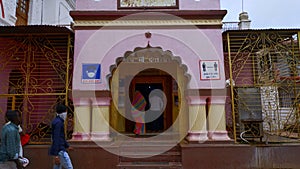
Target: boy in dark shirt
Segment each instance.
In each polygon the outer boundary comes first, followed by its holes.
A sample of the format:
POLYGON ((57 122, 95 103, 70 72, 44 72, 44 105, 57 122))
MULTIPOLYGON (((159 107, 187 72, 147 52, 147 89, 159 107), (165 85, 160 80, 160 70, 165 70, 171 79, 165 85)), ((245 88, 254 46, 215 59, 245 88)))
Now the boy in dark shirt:
POLYGON ((19 129, 18 125, 20 124, 20 117, 18 112, 14 110, 8 110, 6 113, 6 117, 9 122, 10 120, 10 123, 4 125, 2 129, 1 138, 0 159, 0 169, 16 169, 19 156, 20 156, 20 140, 19 129))
POLYGON ((60 169, 63 167, 66 169, 73 169, 73 166, 70 158, 68 154, 67 149, 69 148, 69 144, 67 142, 65 138, 64 127, 64 122, 67 116, 67 108, 66 106, 62 104, 58 104, 56 107, 56 111, 57 115, 56 116, 53 120, 51 125, 52 129, 52 144, 50 148, 50 155, 54 156, 54 160, 55 164, 54 165, 54 169, 60 169))

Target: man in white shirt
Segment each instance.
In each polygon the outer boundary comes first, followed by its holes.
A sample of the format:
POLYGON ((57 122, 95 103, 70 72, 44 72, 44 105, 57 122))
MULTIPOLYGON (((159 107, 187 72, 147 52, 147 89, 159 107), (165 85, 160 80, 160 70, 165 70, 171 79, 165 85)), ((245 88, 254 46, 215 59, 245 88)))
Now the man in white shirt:
POLYGON ((164 100, 166 100, 163 91, 159 89, 152 90, 149 96, 150 107, 148 111, 146 113, 147 118, 147 122, 149 122, 148 129, 156 132, 160 130, 163 130, 163 113, 166 105, 164 100))

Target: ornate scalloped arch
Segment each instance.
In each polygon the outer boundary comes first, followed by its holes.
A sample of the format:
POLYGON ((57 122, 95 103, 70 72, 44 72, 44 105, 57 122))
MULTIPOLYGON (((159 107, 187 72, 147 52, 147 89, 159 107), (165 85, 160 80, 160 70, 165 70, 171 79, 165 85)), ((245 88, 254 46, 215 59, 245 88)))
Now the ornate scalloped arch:
POLYGON ((126 51, 123 57, 119 57, 115 59, 115 64, 111 65, 110 68, 110 72, 106 77, 107 81, 110 82, 110 78, 111 78, 113 74, 115 69, 117 68, 120 63, 125 62, 133 62, 129 60, 132 59, 134 59, 138 53, 146 52, 151 51, 155 51, 155 53, 158 53, 160 58, 161 58, 165 61, 170 62, 175 62, 178 66, 180 68, 183 70, 183 74, 187 81, 188 82, 190 81, 191 77, 191 76, 188 72, 187 73, 188 69, 187 65, 183 64, 180 57, 178 56, 174 56, 172 52, 168 50, 164 51, 161 47, 153 47, 148 44, 146 47, 137 47, 132 51, 126 51))

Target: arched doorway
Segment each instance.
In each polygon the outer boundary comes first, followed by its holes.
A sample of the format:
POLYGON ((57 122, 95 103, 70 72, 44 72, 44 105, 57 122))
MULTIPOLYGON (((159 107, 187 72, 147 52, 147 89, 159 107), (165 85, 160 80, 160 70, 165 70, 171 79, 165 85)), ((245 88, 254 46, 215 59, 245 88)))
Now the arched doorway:
MULTIPOLYGON (((110 88, 112 95, 112 102, 110 108, 110 123, 111 129, 115 130, 118 133, 122 133, 133 134, 134 126, 135 122, 131 114, 133 95, 134 91, 138 90, 142 90, 143 96, 148 103, 149 95, 153 89, 160 89, 166 95, 166 106, 162 114, 162 121, 155 127, 151 127, 151 122, 146 122, 146 133, 150 133, 150 134, 163 132, 167 130, 173 132, 178 132, 181 130, 186 131, 188 127, 188 114, 186 113, 180 117, 180 111, 188 112, 188 107, 185 100, 184 91, 187 87, 188 82, 190 78, 187 73, 187 67, 181 63, 181 59, 179 57, 175 56, 169 51, 164 51, 158 47, 148 46, 144 48, 137 48, 133 51, 126 52, 124 56, 116 59, 116 64, 111 66, 111 74, 107 76, 110 84, 110 88)), ((145 111, 149 109, 150 105, 147 105, 145 111)))
MULTIPOLYGON (((172 124, 174 119, 176 119, 178 114, 177 109, 172 108, 176 106, 173 99, 177 94, 176 87, 173 87, 173 85, 177 85, 176 81, 172 77, 171 75, 161 70, 157 69, 150 68, 140 72, 133 78, 130 84, 129 88, 130 100, 132 106, 133 100, 133 95, 135 91, 140 91, 145 99, 146 104, 145 111, 145 129, 146 133, 152 133, 161 132, 169 128, 172 124), (155 103, 151 103, 151 97, 150 99, 151 93, 156 90, 159 90, 164 94, 165 98, 161 105, 163 108, 158 115, 153 118, 150 117, 152 112, 151 110, 151 106, 153 107, 155 103)), ((133 131, 135 122, 130 120, 126 119, 125 124, 125 132, 129 133, 133 131)), ((130 112, 127 112, 129 117, 131 112, 130 112)), ((129 110, 131 109, 126 109, 129 110)))

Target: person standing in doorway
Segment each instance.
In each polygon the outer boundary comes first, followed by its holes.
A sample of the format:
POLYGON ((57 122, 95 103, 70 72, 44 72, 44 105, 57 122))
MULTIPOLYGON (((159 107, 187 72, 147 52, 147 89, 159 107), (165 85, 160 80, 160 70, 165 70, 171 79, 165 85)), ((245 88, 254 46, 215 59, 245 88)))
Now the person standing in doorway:
POLYGON ((49 152, 51 156, 54 156, 54 169, 62 169, 63 166, 66 169, 73 169, 73 166, 67 150, 69 148, 69 144, 67 142, 65 137, 64 126, 64 121, 66 120, 67 114, 67 108, 66 106, 62 104, 58 104, 56 107, 56 116, 53 120, 51 124, 52 132, 52 144, 50 148, 50 152, 49 152))
POLYGON ((159 89, 156 89, 152 90, 149 96, 150 108, 150 109, 147 113, 148 117, 147 118, 149 122, 150 120, 150 130, 157 132, 163 130, 164 125, 163 118, 163 113, 165 108, 165 104, 164 100, 166 100, 164 97, 163 93, 164 92, 159 89))
POLYGON ((145 113, 146 101, 144 97, 140 91, 136 91, 134 94, 132 104, 131 112, 134 119, 135 123, 134 133, 137 135, 144 134, 145 132, 145 113))
POLYGON ((18 159, 20 155, 20 140, 19 129, 18 125, 19 125, 21 120, 20 119, 19 113, 15 110, 8 110, 6 113, 7 122, 8 120, 10 123, 5 124, 2 129, 1 137, 0 158, 0 169, 16 169, 20 167, 21 165, 18 159))

